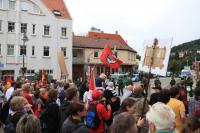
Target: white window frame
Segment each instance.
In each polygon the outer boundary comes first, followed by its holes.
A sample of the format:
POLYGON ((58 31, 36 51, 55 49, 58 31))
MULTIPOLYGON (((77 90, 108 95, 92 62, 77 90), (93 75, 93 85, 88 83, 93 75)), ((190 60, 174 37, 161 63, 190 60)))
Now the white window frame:
POLYGON ((32 27, 32 34, 35 35, 36 28, 36 24, 33 24, 32 27))
POLYGON ((64 55, 65 58, 66 56, 66 47, 61 47, 61 51, 63 51, 64 55))
POLYGON ((33 13, 36 14, 41 14, 41 11, 39 7, 35 4, 33 4, 33 13))
POLYGON ((15 32, 15 22, 8 22, 8 32, 12 32, 10 33, 15 32), (9 27, 13 28, 9 30, 9 27))
POLYGON ((16 10, 16 1, 14 0, 9 0, 8 3, 9 5, 8 6, 9 10, 16 10), (12 5, 13 4, 15 5, 12 5), (13 7, 12 8, 12 6, 13 6, 13 7))
POLYGON ((34 56, 35 56, 35 46, 32 46, 32 48, 31 55, 34 56))
POLYGON ((44 46, 43 49, 43 56, 45 57, 49 57, 50 55, 50 47, 48 46, 44 46), (48 50, 48 55, 45 55, 45 51, 48 50))
POLYGON ((22 57, 23 53, 26 57, 27 51, 27 46, 25 45, 20 45, 20 54, 22 57))
POLYGON ((7 47, 7 55, 10 56, 14 56, 15 49, 14 45, 10 44, 8 44, 7 47))
POLYGON ((23 32, 27 33, 27 23, 21 23, 21 33, 25 33, 23 32))
POLYGON ((67 35, 67 27, 61 27, 61 35, 62 37, 66 37, 67 35))
POLYGON ((45 36, 49 36, 50 34, 50 26, 48 25, 44 25, 44 34, 45 36))

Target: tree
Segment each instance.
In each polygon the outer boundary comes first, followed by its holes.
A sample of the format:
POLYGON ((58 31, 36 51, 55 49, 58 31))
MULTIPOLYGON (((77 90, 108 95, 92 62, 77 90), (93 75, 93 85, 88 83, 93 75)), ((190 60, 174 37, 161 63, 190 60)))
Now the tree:
POLYGON ((141 56, 138 54, 136 54, 136 60, 137 58, 140 62, 141 56))

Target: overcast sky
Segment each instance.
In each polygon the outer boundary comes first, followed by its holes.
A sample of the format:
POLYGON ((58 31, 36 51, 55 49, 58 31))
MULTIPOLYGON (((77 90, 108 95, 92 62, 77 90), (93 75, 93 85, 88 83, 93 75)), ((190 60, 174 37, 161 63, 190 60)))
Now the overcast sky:
POLYGON ((68 9, 73 19, 73 30, 75 34, 82 34, 88 32, 92 26, 100 29, 106 33, 115 33, 116 30, 127 42, 130 46, 141 54, 142 53, 143 45, 144 40, 153 38, 157 37, 158 38, 164 39, 173 37, 173 46, 186 42, 200 38, 200 0, 65 0, 68 9))

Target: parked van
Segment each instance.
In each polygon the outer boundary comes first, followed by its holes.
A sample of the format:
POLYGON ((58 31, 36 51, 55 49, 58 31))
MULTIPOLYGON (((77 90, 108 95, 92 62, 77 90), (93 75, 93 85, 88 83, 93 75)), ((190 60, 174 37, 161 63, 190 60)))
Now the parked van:
POLYGON ((189 76, 190 78, 192 75, 190 71, 190 70, 183 69, 180 74, 179 77, 180 79, 181 77, 181 81, 182 80, 187 77, 189 76))

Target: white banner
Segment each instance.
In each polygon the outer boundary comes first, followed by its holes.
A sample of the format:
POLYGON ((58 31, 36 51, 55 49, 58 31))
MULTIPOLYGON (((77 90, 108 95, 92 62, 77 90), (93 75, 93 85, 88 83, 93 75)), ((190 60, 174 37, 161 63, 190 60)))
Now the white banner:
POLYGON ((168 65, 171 48, 172 42, 172 38, 170 39, 158 39, 158 42, 154 49, 153 47, 154 41, 154 39, 150 40, 145 40, 144 43, 144 48, 142 52, 141 60, 139 64, 139 69, 140 71, 149 72, 150 66, 151 63, 151 73, 163 76, 166 76, 167 69, 168 65), (153 63, 152 61, 152 57, 154 57, 153 59, 153 63))

